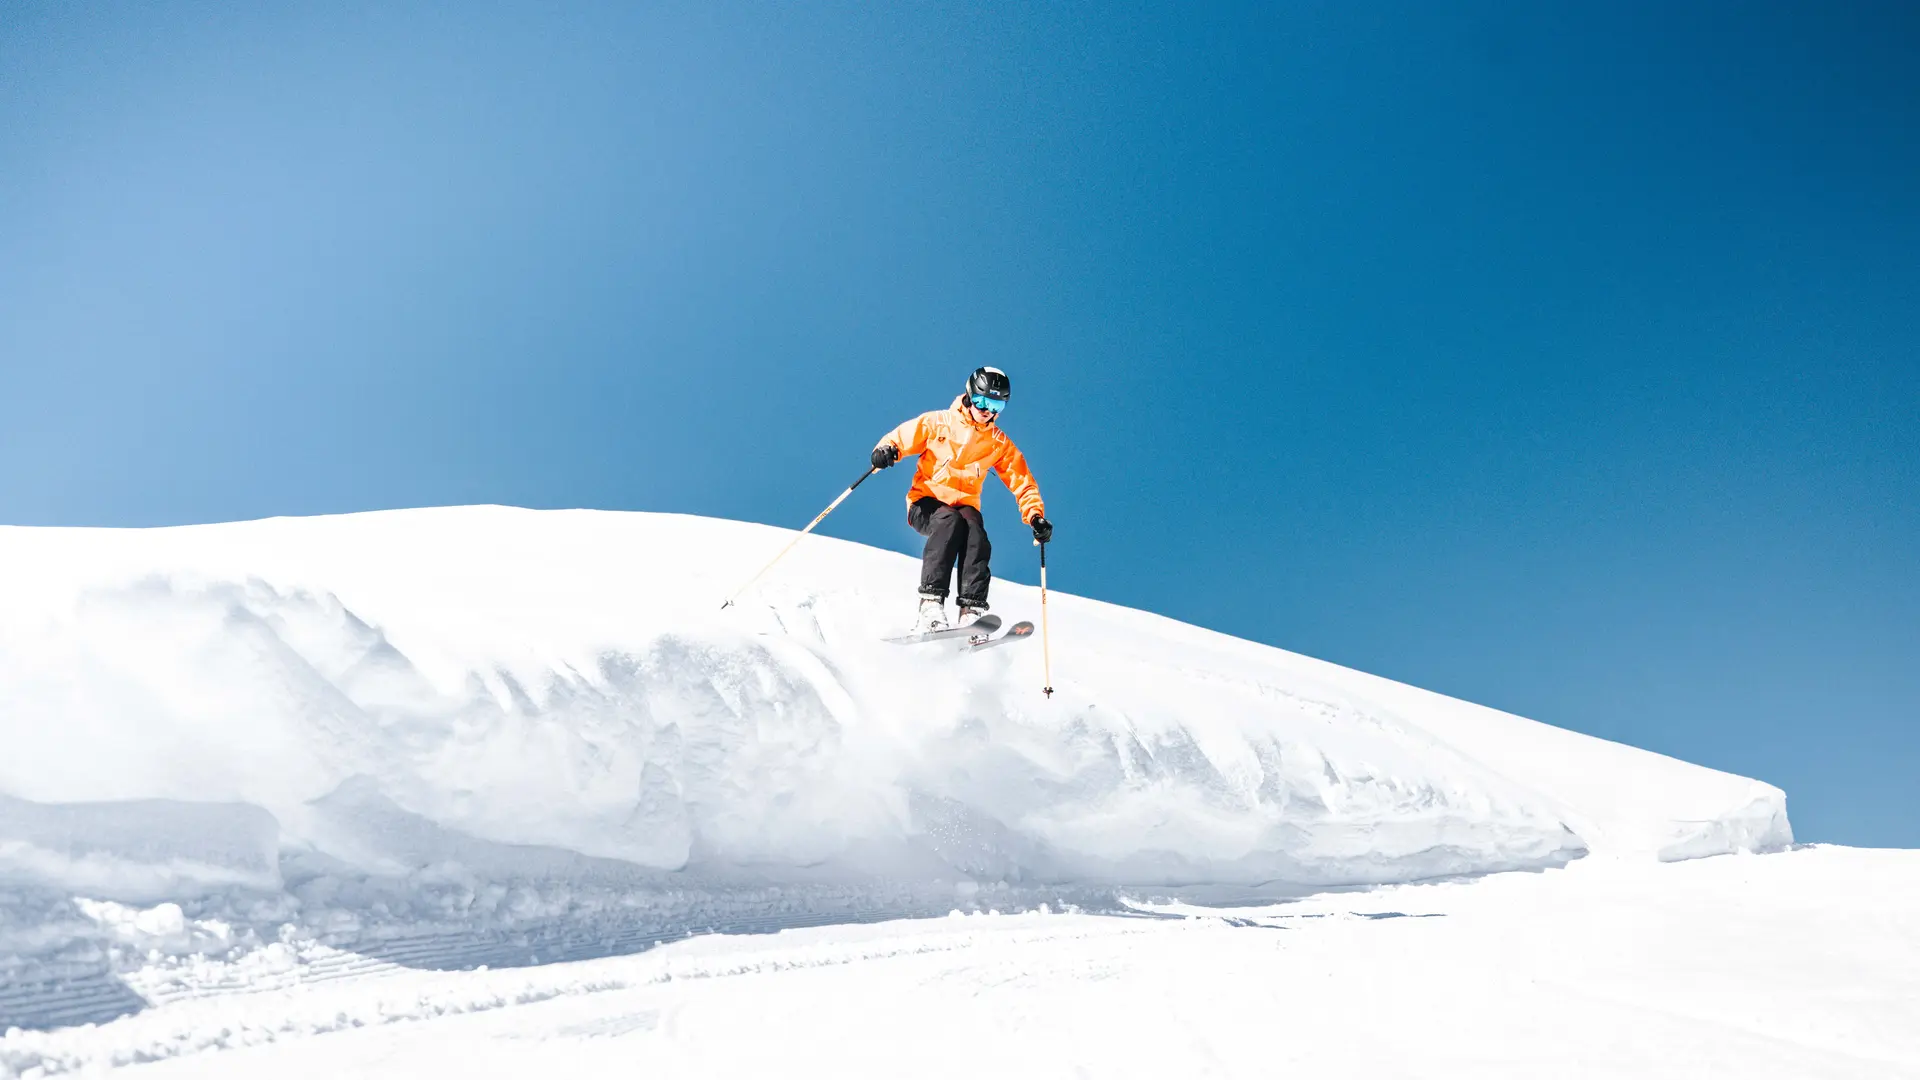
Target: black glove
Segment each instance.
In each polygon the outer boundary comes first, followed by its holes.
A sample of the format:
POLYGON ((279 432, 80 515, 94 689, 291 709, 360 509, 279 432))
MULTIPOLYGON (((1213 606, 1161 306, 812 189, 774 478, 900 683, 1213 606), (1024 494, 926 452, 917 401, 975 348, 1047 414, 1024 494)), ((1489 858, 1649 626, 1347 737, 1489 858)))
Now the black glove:
POLYGON ((899 459, 899 450, 891 444, 882 444, 873 450, 870 459, 873 469, 885 469, 890 467, 899 459))
POLYGON ((1050 542, 1053 532, 1053 524, 1042 516, 1036 514, 1030 523, 1035 541, 1041 544, 1050 542))

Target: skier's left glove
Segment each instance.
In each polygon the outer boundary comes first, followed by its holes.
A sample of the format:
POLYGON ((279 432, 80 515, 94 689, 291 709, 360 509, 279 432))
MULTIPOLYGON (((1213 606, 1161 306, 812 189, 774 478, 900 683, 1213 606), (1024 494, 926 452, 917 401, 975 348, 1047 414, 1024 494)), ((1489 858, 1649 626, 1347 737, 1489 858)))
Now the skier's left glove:
POLYGON ((1036 514, 1030 522, 1034 538, 1036 543, 1044 544, 1050 542, 1053 532, 1053 524, 1043 516, 1036 514))

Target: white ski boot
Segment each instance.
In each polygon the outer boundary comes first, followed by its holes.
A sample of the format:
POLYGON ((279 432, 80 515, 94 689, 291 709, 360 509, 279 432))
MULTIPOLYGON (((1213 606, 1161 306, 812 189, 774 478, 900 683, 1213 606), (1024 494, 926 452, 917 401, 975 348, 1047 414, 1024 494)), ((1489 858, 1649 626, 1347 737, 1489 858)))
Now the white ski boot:
MULTIPOLYGON (((988 610, 984 607, 975 607, 962 605, 958 609, 954 627, 964 628, 978 621, 988 610)), ((977 635, 970 639, 977 643, 986 639, 986 635, 977 635)))
POLYGON ((912 632, 918 634, 931 633, 947 629, 948 625, 944 613, 944 601, 938 598, 922 597, 919 603, 916 622, 912 632))

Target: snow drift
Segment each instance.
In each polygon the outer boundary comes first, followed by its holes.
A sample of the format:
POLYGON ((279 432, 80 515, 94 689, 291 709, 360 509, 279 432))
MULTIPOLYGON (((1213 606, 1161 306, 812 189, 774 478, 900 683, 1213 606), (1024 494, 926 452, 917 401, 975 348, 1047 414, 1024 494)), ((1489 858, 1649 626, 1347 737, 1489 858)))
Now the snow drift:
MULTIPOLYGON (((688 928, 909 913, 1051 895, 1082 898, 1121 888, 1268 890, 1554 865, 1590 853, 1664 860, 1783 846, 1792 840, 1780 790, 1125 608, 1054 594, 1053 699, 1042 698, 1038 643, 964 657, 941 645, 902 649, 875 640, 907 618, 918 562, 898 554, 811 536, 734 610, 717 603, 792 535, 769 527, 680 516, 468 507, 148 530, 0 528, 0 890, 3 1027, 9 1003, 101 963, 130 922, 103 923, 99 902, 185 905, 178 931, 136 937, 151 956, 313 941, 447 965, 615 951, 688 928), (445 942, 487 931, 463 951, 445 942)), ((1010 619, 1037 615, 1034 590, 999 582, 993 600, 1010 619)))

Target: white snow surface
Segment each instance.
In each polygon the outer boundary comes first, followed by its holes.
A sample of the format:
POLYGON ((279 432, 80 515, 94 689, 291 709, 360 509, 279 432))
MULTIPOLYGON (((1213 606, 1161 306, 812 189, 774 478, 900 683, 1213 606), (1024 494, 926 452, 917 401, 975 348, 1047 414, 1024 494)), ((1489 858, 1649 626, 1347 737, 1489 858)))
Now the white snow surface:
MULTIPOLYGON (((232 975, 196 963, 324 963, 331 950, 419 967, 537 962, 627 952, 692 929, 747 929, 1064 902, 1095 906, 1133 895, 1277 897, 1291 889, 1559 866, 1585 855, 1654 862, 1786 847, 1792 836, 1779 789, 1162 618, 1058 592, 1050 595, 1053 698, 1044 698, 1040 640, 968 656, 949 645, 888 646, 912 614, 917 559, 810 535, 729 611, 719 602, 794 536, 779 528, 675 515, 464 507, 144 530, 0 528, 0 1026, 106 1018, 232 975)), ((1037 590, 998 581, 992 601, 1007 621, 1040 616, 1037 590)))
POLYGON ((751 937, 703 936, 636 955, 507 971, 427 972, 370 964, 294 985, 283 981, 292 959, 235 975, 244 992, 177 1000, 97 1028, 10 1032, 0 1039, 0 1072, 39 1077, 125 1071, 138 1078, 555 1077, 1115 1078, 1344 1076, 1374 1078, 1674 1078, 1680 1080, 1896 1080, 1920 1075, 1920 853, 1817 848, 1673 863, 1598 858, 1547 871, 1316 895, 1290 903, 1225 909, 1140 904, 1129 918, 1043 910, 793 930, 751 937))

